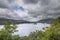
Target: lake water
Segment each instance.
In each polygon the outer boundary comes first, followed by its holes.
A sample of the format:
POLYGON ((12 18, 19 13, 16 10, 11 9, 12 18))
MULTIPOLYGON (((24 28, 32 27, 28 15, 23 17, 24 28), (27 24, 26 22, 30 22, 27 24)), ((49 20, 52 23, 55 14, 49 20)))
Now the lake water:
MULTIPOLYGON (((19 31, 14 33, 17 34, 19 34, 21 36, 26 36, 30 34, 32 32, 38 30, 42 30, 42 28, 49 26, 49 24, 43 23, 39 23, 35 24, 20 24, 16 26, 18 26, 17 30, 19 31)), ((0 28, 4 27, 2 26, 4 25, 0 25, 0 28)))

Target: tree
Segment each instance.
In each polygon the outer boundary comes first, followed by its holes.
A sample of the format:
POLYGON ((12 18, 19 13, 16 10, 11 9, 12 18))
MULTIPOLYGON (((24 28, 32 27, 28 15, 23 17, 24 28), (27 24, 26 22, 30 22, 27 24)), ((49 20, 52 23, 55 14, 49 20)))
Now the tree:
POLYGON ((28 36, 29 40, 41 40, 42 36, 43 36, 43 32, 38 30, 35 32, 33 32, 28 36))
POLYGON ((8 21, 4 23, 4 27, 1 29, 0 30, 0 40, 14 40, 12 39, 16 40, 18 39, 16 38, 20 37, 12 34, 18 30, 16 30, 17 26, 15 24, 14 25, 12 21, 8 21))
POLYGON ((46 28, 45 29, 44 37, 42 37, 42 40, 60 40, 60 17, 58 17, 58 18, 52 21, 50 27, 46 28))

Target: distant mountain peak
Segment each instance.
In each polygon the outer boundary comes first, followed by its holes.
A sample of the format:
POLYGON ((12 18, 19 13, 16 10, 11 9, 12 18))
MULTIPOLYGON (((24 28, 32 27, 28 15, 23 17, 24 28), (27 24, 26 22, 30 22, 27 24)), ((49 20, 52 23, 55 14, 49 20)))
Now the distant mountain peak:
POLYGON ((48 23, 48 24, 54 19, 52 18, 46 18, 48 19, 43 19, 36 22, 38 23, 48 23))

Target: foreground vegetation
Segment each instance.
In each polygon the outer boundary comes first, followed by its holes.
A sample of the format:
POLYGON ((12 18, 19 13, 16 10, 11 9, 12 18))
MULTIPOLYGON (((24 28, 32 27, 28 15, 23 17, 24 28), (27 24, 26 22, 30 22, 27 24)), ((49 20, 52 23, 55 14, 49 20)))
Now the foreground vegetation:
POLYGON ((50 26, 43 29, 44 31, 37 30, 37 31, 30 34, 29 36, 21 37, 18 35, 14 35, 14 32, 18 31, 16 30, 17 26, 11 22, 9 21, 10 22, 6 22, 5 21, 4 26, 1 30, 0 28, 0 40, 60 40, 60 17, 57 18, 52 21, 51 22, 50 26), (12 25, 11 26, 11 24, 12 24, 12 25))

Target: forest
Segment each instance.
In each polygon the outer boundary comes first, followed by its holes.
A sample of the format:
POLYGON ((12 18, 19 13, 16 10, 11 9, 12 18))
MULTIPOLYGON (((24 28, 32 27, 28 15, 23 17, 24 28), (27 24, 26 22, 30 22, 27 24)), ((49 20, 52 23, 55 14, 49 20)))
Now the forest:
POLYGON ((31 32, 29 35, 29 36, 20 37, 19 35, 16 35, 13 33, 19 31, 15 29, 18 27, 14 24, 12 23, 14 22, 8 21, 4 23, 4 27, 1 29, 0 30, 0 40, 60 40, 60 17, 59 17, 55 19, 50 22, 50 26, 45 28, 44 27, 42 32, 42 30, 36 30, 35 32, 31 32), (11 26, 11 24, 12 24, 12 25, 11 26))

